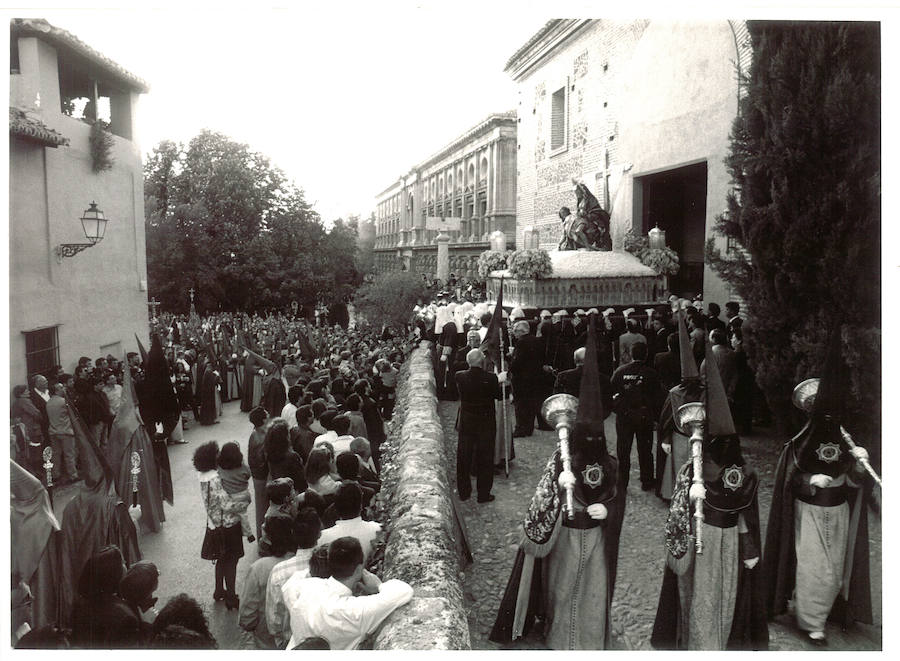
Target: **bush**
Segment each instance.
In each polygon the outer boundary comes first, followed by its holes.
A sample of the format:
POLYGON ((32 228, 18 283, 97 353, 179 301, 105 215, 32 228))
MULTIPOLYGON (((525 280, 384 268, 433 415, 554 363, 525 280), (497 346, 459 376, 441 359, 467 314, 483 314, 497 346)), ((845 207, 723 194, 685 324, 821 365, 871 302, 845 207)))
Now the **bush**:
POLYGON ((364 284, 359 290, 353 302, 361 315, 374 325, 378 326, 403 327, 410 321, 413 309, 418 301, 427 297, 426 287, 419 275, 408 272, 391 272, 377 276, 373 282, 364 284))

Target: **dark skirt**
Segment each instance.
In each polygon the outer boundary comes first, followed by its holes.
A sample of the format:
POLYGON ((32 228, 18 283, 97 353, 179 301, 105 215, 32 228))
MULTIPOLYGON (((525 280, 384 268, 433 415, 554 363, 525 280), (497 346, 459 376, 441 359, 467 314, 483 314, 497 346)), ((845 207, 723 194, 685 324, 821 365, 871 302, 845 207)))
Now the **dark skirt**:
POLYGON ((207 560, 224 560, 231 559, 236 560, 244 556, 242 532, 240 522, 228 527, 219 527, 211 530, 207 527, 201 550, 201 558, 207 560))

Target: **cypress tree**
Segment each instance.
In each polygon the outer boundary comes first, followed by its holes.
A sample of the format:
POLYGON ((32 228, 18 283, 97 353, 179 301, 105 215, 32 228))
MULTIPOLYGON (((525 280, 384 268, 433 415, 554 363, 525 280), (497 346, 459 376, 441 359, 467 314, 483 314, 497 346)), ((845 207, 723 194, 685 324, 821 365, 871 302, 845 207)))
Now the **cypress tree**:
POLYGON ((828 329, 840 325, 846 364, 849 369, 847 427, 877 456, 880 437, 880 24, 853 22, 758 22, 748 23, 754 54, 740 108, 732 129, 730 154, 726 161, 734 187, 715 229, 738 247, 723 256, 709 241, 707 253, 710 264, 744 301, 748 319, 745 346, 780 431, 787 432, 797 421, 789 401, 795 383, 820 372, 828 329))

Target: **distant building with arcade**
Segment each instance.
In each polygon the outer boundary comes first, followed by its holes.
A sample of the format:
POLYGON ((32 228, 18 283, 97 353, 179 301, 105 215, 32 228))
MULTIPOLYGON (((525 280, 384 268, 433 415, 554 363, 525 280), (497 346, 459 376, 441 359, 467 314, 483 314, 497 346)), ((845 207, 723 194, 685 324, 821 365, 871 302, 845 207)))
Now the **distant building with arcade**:
POLYGON ((514 247, 516 232, 516 112, 492 114, 432 156, 414 166, 376 197, 375 226, 375 268, 377 272, 405 270, 434 277, 437 272, 437 229, 428 229, 428 219, 454 219, 460 228, 449 231, 449 271, 458 277, 472 278, 477 272, 476 261, 481 252, 489 248, 489 235, 500 230, 506 235, 507 247, 514 247))

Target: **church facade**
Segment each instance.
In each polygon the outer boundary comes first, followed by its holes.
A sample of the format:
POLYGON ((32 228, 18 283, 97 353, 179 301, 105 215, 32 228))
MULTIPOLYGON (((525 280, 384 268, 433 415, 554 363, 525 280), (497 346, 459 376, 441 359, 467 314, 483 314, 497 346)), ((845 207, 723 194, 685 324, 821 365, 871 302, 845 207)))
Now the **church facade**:
POLYGON ((147 335, 148 319, 142 164, 134 129, 139 96, 149 90, 147 84, 71 34, 40 19, 13 19, 10 24, 11 48, 9 150, 9 234, 10 280, 9 316, 11 381, 16 384, 60 364, 70 374, 80 356, 96 357, 111 354, 118 358, 137 349, 134 334, 147 335), (105 121, 106 148, 92 147, 92 124, 99 119, 105 121), (94 209, 100 210, 108 221, 98 241, 94 209), (105 153, 105 164, 94 155, 105 153))
POLYGON ((500 230, 506 235, 507 247, 512 247, 516 234, 516 113, 509 112, 491 115, 430 157, 416 165, 376 197, 375 224, 375 272, 404 270, 434 278, 437 271, 437 247, 435 241, 438 231, 426 227, 428 218, 459 218, 459 229, 449 231, 450 274, 468 279, 477 273, 476 261, 481 252, 489 248, 489 235, 500 230))
POLYGON ((522 246, 524 233, 544 249, 555 249, 562 229, 558 212, 563 205, 575 210, 574 180, 584 182, 610 214, 614 250, 621 250, 627 230, 644 235, 655 225, 666 232, 666 243, 679 254, 682 271, 668 282, 672 291, 680 295, 702 294, 704 299, 722 304, 733 297, 727 287, 704 263, 704 246, 711 237, 722 250, 729 247, 713 233, 716 216, 724 211, 731 184, 724 163, 729 147, 729 134, 741 94, 740 76, 747 73, 751 51, 745 23, 737 21, 683 22, 659 20, 598 20, 562 19, 550 21, 509 59, 505 70, 518 85, 516 240, 522 246))

